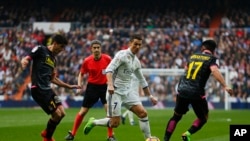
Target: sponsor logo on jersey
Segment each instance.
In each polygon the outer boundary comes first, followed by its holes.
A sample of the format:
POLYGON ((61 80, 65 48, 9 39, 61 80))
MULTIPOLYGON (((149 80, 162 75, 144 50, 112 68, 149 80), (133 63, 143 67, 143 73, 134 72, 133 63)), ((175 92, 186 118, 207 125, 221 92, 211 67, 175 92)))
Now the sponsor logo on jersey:
POLYGON ((51 58, 47 56, 45 62, 47 64, 53 68, 55 67, 55 63, 51 58))
POLYGON ((124 71, 124 75, 125 74, 131 75, 133 72, 133 71, 128 69, 124 69, 123 73, 124 71))

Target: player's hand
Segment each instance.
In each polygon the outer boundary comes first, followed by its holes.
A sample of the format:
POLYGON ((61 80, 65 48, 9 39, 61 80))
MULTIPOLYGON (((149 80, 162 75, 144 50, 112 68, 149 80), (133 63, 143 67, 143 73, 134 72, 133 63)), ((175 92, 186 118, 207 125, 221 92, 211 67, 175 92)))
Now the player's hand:
POLYGON ((83 88, 79 85, 70 85, 69 88, 72 89, 81 89, 83 88))
POLYGON ((112 95, 113 93, 114 95, 114 87, 111 85, 112 86, 108 85, 108 93, 112 95))
POLYGON ((21 65, 22 69, 25 69, 29 62, 27 58, 26 60, 26 57, 21 60, 21 65))
POLYGON ((83 91, 83 89, 77 89, 76 91, 76 95, 80 95, 83 91))
POLYGON ((155 105, 158 103, 158 99, 155 97, 151 95, 149 98, 150 98, 152 104, 155 105))
POLYGON ((233 90, 229 87, 225 87, 225 91, 227 91, 231 97, 232 95, 233 97, 233 90))

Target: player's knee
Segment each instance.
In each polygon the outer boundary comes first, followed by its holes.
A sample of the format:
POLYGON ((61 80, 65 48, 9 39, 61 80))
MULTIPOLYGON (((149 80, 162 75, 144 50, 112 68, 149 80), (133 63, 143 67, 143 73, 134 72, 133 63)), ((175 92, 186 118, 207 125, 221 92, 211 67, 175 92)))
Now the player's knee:
POLYGON ((56 120, 59 121, 65 117, 65 113, 61 113, 56 116, 56 120))
POLYGON ((143 111, 141 112, 137 115, 139 119, 140 118, 144 118, 148 116, 148 115, 146 111, 143 111))
POLYGON ((110 126, 110 127, 115 128, 117 128, 118 127, 120 123, 120 119, 116 118, 114 118, 109 121, 110 123, 109 122, 110 126))
POLYGON ((148 116, 147 111, 143 108, 137 108, 139 107, 132 109, 130 110, 135 114, 137 114, 135 115, 139 118, 144 118, 148 116))
POLYGON ((54 117, 58 120, 60 120, 67 115, 66 114, 65 112, 61 110, 57 110, 55 116, 54 117))
POLYGON ((172 118, 170 119, 173 120, 177 122, 181 120, 182 116, 183 115, 180 115, 174 114, 172 118))
POLYGON ((90 108, 85 107, 81 107, 80 112, 79 110, 79 115, 84 116, 88 113, 89 109, 90 108))
POLYGON ((116 128, 120 125, 118 124, 114 124, 116 125, 111 125, 111 128, 116 128))
POLYGON ((65 111, 64 113, 63 111, 60 116, 61 119, 65 117, 66 115, 65 111))
POLYGON ((119 126, 119 122, 114 122, 112 123, 111 124, 112 129, 113 128, 117 128, 119 126))
POLYGON ((207 120, 207 118, 202 118, 204 119, 199 119, 201 124, 202 125, 206 124, 207 120))

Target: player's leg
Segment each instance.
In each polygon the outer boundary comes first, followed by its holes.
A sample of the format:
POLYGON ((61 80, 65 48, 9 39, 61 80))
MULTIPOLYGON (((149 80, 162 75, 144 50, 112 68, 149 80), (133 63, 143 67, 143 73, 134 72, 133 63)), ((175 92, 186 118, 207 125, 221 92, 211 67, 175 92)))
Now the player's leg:
POLYGON ((125 107, 134 113, 139 119, 139 124, 140 128, 143 133, 145 138, 151 137, 151 133, 150 126, 146 109, 143 106, 141 102, 138 94, 136 93, 130 92, 132 93, 130 93, 122 100, 125 107))
POLYGON ((101 86, 99 90, 99 85, 92 84, 88 83, 86 89, 84 96, 84 97, 80 111, 76 114, 74 122, 72 129, 72 131, 69 131, 67 136, 64 138, 67 140, 73 140, 83 120, 85 116, 88 112, 91 107, 99 100, 99 95, 101 88, 101 86))
MULTIPOLYGON (((107 134, 108 138, 114 138, 114 134, 113 129, 112 127, 107 126, 107 134)), ((107 104, 104 104, 104 107, 107 114, 107 104)))
POLYGON ((112 96, 108 95, 108 98, 109 96, 107 103, 108 101, 108 105, 107 116, 110 118, 96 119, 92 117, 89 119, 87 123, 84 127, 84 134, 88 134, 91 130, 93 127, 98 126, 109 127, 114 128, 118 127, 120 122, 121 108, 121 99, 120 95, 114 94, 112 96))
MULTIPOLYGON (((104 85, 99 86, 98 90, 99 88, 98 96, 99 94, 99 99, 100 99, 104 107, 104 109, 107 116, 107 111, 108 109, 106 96, 107 92, 107 86, 106 84, 104 85)), ((108 126, 107 129, 107 134, 108 138, 114 138, 114 135, 113 128, 112 128, 108 126)))
POLYGON ((71 131, 68 131, 68 135, 65 137, 65 140, 74 140, 75 134, 76 136, 77 131, 81 124, 83 120, 89 109, 90 108, 85 107, 81 107, 80 111, 76 114, 74 121, 73 126, 71 131))
POLYGON ((130 109, 139 119, 139 124, 140 128, 144 135, 144 137, 145 139, 151 137, 151 133, 149 121, 146 109, 140 104, 136 104, 138 105, 133 105, 130 109))
POLYGON ((207 121, 208 115, 208 107, 206 99, 204 98, 205 99, 197 100, 192 100, 191 104, 195 113, 197 117, 197 119, 195 119, 193 123, 189 129, 185 132, 182 135, 182 137, 184 141, 188 141, 190 140, 190 136, 200 130, 204 125, 207 121))
MULTIPOLYGON (((108 109, 106 95, 107 89, 107 85, 102 85, 99 89, 99 97, 101 101, 104 106, 105 112, 107 116, 107 111, 108 109)), ((110 138, 114 138, 114 135, 113 128, 108 126, 107 129, 107 137, 110 138)))
POLYGON ((65 111, 63 106, 61 105, 59 105, 55 112, 54 111, 51 115, 51 118, 48 123, 47 126, 47 130, 46 128, 47 132, 47 136, 52 137, 54 132, 55 131, 57 126, 61 121, 65 115, 65 111))
POLYGON ((134 122, 134 118, 133 114, 134 116, 133 111, 132 113, 129 109, 128 112, 128 116, 130 123, 130 125, 136 125, 135 120, 134 122))
POLYGON ((182 97, 177 96, 176 103, 173 116, 170 118, 166 126, 165 131, 164 137, 164 141, 169 141, 171 137, 171 136, 175 129, 178 123, 181 119, 183 114, 185 114, 188 110, 189 100, 181 98, 182 97))
POLYGON ((31 90, 33 99, 34 99, 48 115, 51 115, 51 117, 48 121, 47 124, 46 129, 41 132, 41 136, 42 136, 44 141, 54 141, 53 137, 52 137, 55 130, 57 126, 60 122, 63 117, 65 116, 65 112, 60 100, 52 90, 45 91, 41 90, 38 88, 32 88, 31 90))
POLYGON ((61 105, 59 106, 58 106, 57 110, 51 114, 51 118, 48 120, 47 124, 46 129, 41 132, 41 136, 43 137, 43 141, 55 141, 53 137, 54 131, 55 131, 57 126, 65 115, 63 106, 61 105))
POLYGON ((124 117, 125 117, 129 114, 130 110, 129 111, 128 109, 124 111, 122 115, 124 117))
POLYGON ((127 109, 124 113, 123 111, 122 117, 121 115, 122 124, 125 124, 126 117, 129 113, 131 111, 127 109))

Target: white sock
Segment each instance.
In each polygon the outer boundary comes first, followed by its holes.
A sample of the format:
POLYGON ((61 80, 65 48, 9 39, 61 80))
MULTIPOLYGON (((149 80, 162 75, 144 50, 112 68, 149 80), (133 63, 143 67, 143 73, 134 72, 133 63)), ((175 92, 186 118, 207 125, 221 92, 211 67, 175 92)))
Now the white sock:
POLYGON ((151 132, 149 122, 148 117, 144 117, 146 118, 140 118, 139 120, 139 124, 140 128, 144 135, 144 137, 145 139, 151 137, 151 132))
POLYGON ((131 124, 132 123, 134 122, 133 113, 134 112, 129 111, 128 113, 128 117, 131 124))
POLYGON ((103 126, 108 127, 108 125, 110 118, 105 118, 101 119, 96 119, 93 121, 96 126, 103 126))
POLYGON ((128 110, 127 110, 123 113, 122 117, 126 117, 127 113, 128 115, 130 111, 128 110))

